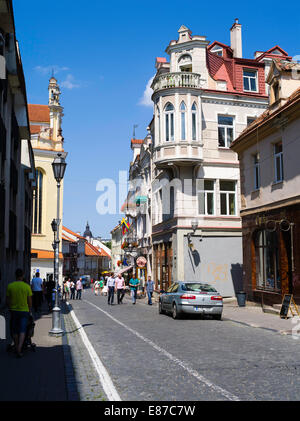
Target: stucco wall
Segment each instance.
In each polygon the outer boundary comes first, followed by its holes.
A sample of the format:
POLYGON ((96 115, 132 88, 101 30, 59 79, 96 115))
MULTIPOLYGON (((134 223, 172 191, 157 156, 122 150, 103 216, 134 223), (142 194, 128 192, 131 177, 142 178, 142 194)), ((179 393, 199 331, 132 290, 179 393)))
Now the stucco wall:
POLYGON ((230 237, 203 237, 201 242, 199 236, 192 239, 196 251, 192 254, 188 244, 187 237, 184 238, 184 281, 199 281, 210 284, 216 288, 224 297, 228 297, 235 296, 235 292, 242 289, 242 236, 230 237))

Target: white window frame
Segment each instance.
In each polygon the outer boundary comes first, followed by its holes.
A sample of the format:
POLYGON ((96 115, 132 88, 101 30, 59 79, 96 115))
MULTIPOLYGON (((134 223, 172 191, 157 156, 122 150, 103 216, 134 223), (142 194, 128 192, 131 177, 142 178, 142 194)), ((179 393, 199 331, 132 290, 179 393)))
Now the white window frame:
POLYGON ((216 214, 216 180, 212 179, 198 179, 198 184, 200 180, 204 182, 205 185, 205 181, 212 181, 213 183, 213 190, 206 190, 204 184, 204 189, 201 189, 197 187, 197 191, 198 209, 198 213, 199 215, 210 216, 215 216, 216 214), (210 214, 207 212, 208 208, 208 194, 209 194, 213 193, 213 212, 214 213, 210 214), (200 194, 204 194, 204 213, 200 213, 200 194))
POLYGON ((198 122, 197 110, 197 106, 195 102, 193 102, 191 109, 191 122, 192 128, 191 126, 192 136, 192 141, 197 141, 198 137, 198 132, 197 128, 198 122), (195 117, 195 126, 194 128, 193 120, 195 117), (195 107, 195 109, 192 108, 195 107), (194 131, 195 128, 195 133, 194 131))
POLYGON ((251 125, 249 124, 251 124, 255 121, 257 117, 255 116, 247 116, 246 119, 247 119, 246 121, 247 127, 251 125), (250 119, 254 121, 249 122, 248 120, 250 119))
POLYGON ((259 154, 255 154, 254 156, 253 154, 254 168, 254 190, 259 190, 261 185, 260 174, 260 165, 259 154))
POLYGON ((244 68, 243 69, 243 91, 246 92, 258 92, 258 71, 254 69, 244 68), (251 80, 255 79, 255 90, 251 89, 251 80), (249 84, 250 89, 245 89, 245 83, 244 85, 245 79, 247 79, 249 84), (254 78, 253 76, 245 75, 245 72, 255 73, 255 74, 254 78))
POLYGON ((237 216, 237 181, 235 180, 231 180, 221 179, 220 182, 219 186, 220 186, 219 194, 220 202, 220 215, 223 216, 227 216, 232 217, 237 216), (221 190, 221 183, 222 181, 226 182, 227 181, 234 182, 235 184, 235 190, 229 191, 221 190), (230 211, 229 204, 230 204, 229 197, 230 194, 234 194, 234 202, 235 212, 232 216, 230 213, 230 211), (221 198, 222 193, 224 195, 225 193, 226 197, 226 214, 222 214, 221 203, 222 203, 221 198))
POLYGON ((220 148, 224 148, 228 149, 233 141, 234 141, 235 135, 235 117, 231 115, 226 115, 218 114, 217 118, 218 126, 218 147, 220 148), (224 146, 220 146, 219 132, 219 128, 224 128, 225 134, 225 144, 224 146), (232 125, 223 124, 219 123, 219 117, 233 118, 232 119, 232 125), (228 138, 228 129, 232 129, 232 142, 229 143, 228 138))
POLYGON ((168 142, 173 142, 175 139, 175 109, 173 104, 169 102, 168 102, 165 107, 164 113, 165 133, 165 141, 168 142), (171 110, 166 110, 169 104, 170 105, 174 108, 171 110), (172 137, 172 133, 173 131, 173 135, 172 137), (173 120, 173 125, 172 123, 173 120))
POLYGON ((161 141, 161 123, 160 118, 161 120, 160 114, 160 110, 158 105, 157 107, 157 113, 158 129, 158 143, 162 142, 161 141))
POLYGON ((221 57, 223 57, 223 48, 221 46, 217 45, 213 47, 210 51, 210 52, 215 54, 221 57))
POLYGON ((187 139, 187 109, 186 105, 183 100, 180 105, 180 138, 183 142, 184 141, 187 139), (184 137, 183 134, 183 120, 184 122, 184 137), (182 104, 184 107, 184 109, 182 109, 182 104))
POLYGON ((283 158, 283 150, 282 141, 280 141, 273 145, 274 151, 274 182, 277 183, 282 182, 284 178, 283 158), (281 144, 281 152, 277 152, 276 154, 276 147, 281 144), (279 170, 280 178, 277 177, 278 171, 278 162, 279 164, 279 170))

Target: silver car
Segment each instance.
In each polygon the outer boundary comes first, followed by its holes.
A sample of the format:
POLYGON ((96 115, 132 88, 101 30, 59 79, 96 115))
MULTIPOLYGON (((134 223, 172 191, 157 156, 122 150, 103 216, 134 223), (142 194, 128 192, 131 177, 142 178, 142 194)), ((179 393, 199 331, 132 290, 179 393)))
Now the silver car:
POLYGON ((183 282, 179 281, 172 284, 166 291, 162 291, 159 300, 159 314, 167 313, 171 313, 173 318, 175 319, 179 318, 182 313, 210 315, 214 318, 221 321, 223 309, 223 299, 216 289, 209 284, 197 282, 183 282))

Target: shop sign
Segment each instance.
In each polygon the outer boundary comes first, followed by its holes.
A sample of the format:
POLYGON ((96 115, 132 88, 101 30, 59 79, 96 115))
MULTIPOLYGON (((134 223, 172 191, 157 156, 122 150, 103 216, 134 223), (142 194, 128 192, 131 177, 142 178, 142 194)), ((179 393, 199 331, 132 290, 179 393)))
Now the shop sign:
POLYGON ((138 259, 137 257, 136 263, 139 268, 144 268, 146 266, 147 262, 146 258, 142 256, 141 255, 138 259))

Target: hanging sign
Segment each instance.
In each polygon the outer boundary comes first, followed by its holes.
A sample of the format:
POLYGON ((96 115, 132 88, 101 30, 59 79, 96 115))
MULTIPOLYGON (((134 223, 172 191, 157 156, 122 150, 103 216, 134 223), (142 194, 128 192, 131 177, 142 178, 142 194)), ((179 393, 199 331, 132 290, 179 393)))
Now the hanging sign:
POLYGON ((138 259, 137 257, 136 263, 139 268, 144 268, 146 266, 147 262, 146 258, 142 256, 141 255, 138 259))

